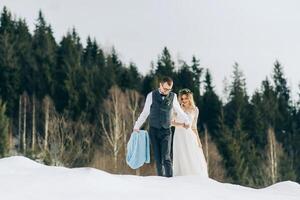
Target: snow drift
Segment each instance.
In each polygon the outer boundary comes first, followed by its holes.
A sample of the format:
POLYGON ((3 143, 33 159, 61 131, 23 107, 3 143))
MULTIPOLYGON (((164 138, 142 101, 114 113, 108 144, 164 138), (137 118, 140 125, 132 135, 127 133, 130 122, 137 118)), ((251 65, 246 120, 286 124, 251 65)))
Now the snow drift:
POLYGON ((205 179, 195 176, 191 176, 167 178, 154 176, 143 177, 130 175, 115 175, 99 170, 92 168, 75 168, 71 169, 62 167, 45 166, 27 158, 19 156, 17 156, 0 159, 0 199, 4 200, 99 200, 126 199, 135 200, 148 199, 181 200, 185 199, 189 200, 193 199, 210 200, 255 200, 300 200, 300 184, 289 181, 278 183, 266 188, 260 189, 256 189, 225 183, 221 183, 211 179, 205 179))

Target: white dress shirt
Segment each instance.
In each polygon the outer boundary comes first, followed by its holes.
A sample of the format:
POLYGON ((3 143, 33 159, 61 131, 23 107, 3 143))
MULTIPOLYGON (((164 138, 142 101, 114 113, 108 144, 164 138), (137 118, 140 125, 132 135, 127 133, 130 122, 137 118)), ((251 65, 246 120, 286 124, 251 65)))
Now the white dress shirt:
MULTIPOLYGON (((150 113, 150 107, 152 103, 152 92, 150 92, 149 94, 148 92, 146 99, 144 107, 142 112, 135 123, 134 128, 135 129, 140 129, 140 128, 146 120, 150 113)), ((178 101, 176 93, 174 93, 173 105, 172 109, 179 115, 183 115, 181 116, 185 119, 184 121, 185 124, 190 125, 191 123, 188 116, 187 115, 182 109, 178 101)), ((163 96, 162 98, 164 98, 163 96)))

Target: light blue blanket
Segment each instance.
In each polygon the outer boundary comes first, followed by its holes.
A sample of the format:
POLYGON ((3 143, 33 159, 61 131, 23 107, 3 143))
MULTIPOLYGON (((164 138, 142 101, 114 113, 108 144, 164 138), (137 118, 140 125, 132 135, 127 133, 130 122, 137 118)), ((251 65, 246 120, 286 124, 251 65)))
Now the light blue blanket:
POLYGON ((127 144, 127 150, 126 161, 129 166, 133 169, 136 169, 140 167, 145 163, 150 163, 150 144, 148 132, 144 130, 140 130, 139 132, 133 132, 127 144))

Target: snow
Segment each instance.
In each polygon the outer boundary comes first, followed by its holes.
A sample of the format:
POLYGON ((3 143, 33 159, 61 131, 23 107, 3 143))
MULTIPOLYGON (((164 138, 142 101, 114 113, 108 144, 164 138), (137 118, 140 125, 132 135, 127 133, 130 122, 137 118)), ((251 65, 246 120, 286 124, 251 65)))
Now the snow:
POLYGON ((281 182, 262 189, 256 189, 225 183, 221 183, 211 179, 206 179, 196 176, 185 176, 169 178, 154 176, 149 176, 145 177, 130 175, 116 175, 92 168, 70 168, 47 166, 40 164, 25 157, 19 156, 15 156, 0 159, 0 200, 103 200, 127 199, 134 200, 148 199, 181 200, 186 199, 190 200, 194 199, 209 200, 253 200, 300 200, 300 184, 289 181, 281 182))

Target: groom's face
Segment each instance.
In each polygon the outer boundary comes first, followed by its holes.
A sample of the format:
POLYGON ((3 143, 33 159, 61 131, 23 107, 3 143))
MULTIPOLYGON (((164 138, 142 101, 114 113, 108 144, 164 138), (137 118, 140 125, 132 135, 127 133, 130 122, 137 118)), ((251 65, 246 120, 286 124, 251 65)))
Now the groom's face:
POLYGON ((168 95, 172 89, 173 85, 173 83, 170 84, 170 85, 166 82, 162 83, 160 83, 160 90, 163 94, 168 95))

